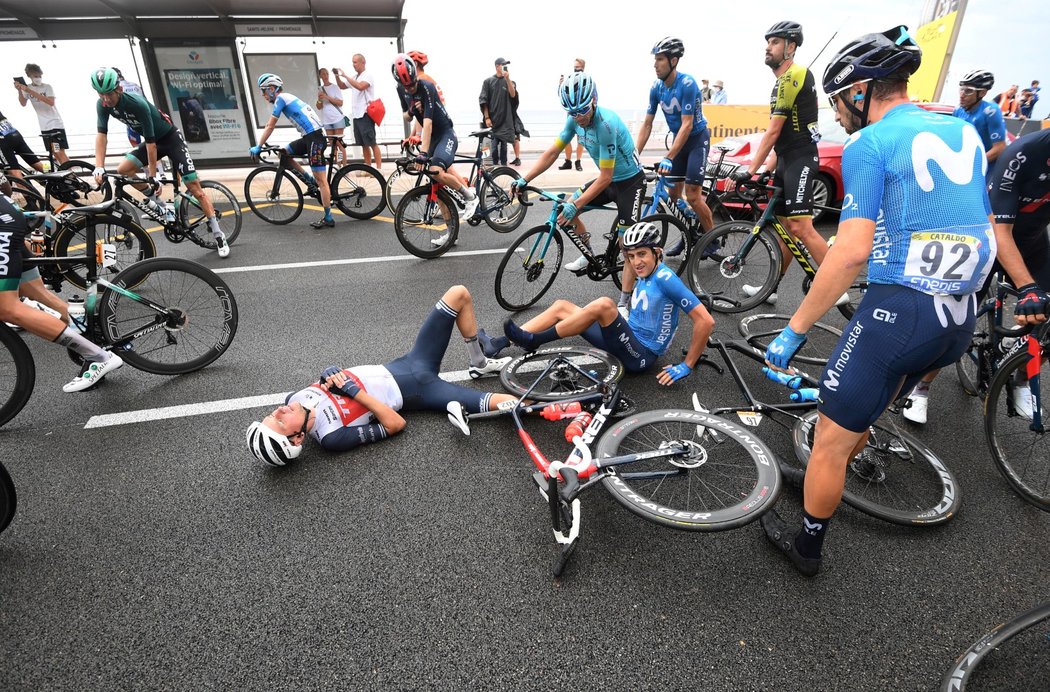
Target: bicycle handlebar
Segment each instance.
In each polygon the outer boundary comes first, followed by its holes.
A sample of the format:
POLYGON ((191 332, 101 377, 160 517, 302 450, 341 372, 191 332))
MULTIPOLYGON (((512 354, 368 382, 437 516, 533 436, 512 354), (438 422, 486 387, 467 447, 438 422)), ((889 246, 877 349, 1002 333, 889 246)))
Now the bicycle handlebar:
POLYGON ((807 381, 804 376, 796 372, 792 373, 776 370, 768 366, 763 366, 763 373, 771 380, 779 383, 793 390, 790 395, 791 402, 814 402, 819 401, 819 389, 815 387, 801 387, 807 381))

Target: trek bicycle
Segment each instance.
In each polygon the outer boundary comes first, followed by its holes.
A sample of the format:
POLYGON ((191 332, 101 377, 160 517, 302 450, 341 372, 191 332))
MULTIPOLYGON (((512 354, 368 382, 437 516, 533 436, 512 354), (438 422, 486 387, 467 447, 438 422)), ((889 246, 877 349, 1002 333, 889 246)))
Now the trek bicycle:
POLYGON ((553 534, 558 549, 553 568, 554 577, 561 576, 581 536, 581 493, 599 483, 630 512, 658 525, 681 530, 711 532, 737 528, 757 519, 777 498, 782 484, 774 455, 763 443, 732 422, 707 413, 685 410, 659 410, 635 413, 621 406, 622 396, 617 378, 608 378, 608 372, 624 372, 611 355, 597 349, 562 347, 539 350, 519 357, 505 367, 500 380, 515 382, 510 390, 522 396, 509 410, 469 414, 468 421, 510 415, 526 450, 537 471, 531 476, 549 509, 553 534), (573 448, 563 461, 546 457, 524 426, 524 416, 550 406, 570 417, 577 416, 572 401, 595 410, 589 422, 575 421, 584 429, 572 439, 573 448), (554 392, 557 403, 527 403, 554 392), (612 418, 625 413, 621 420, 598 438, 612 418))
POLYGON ((1046 689, 1050 681, 1050 601, 1036 606, 998 625, 971 644, 957 659, 941 679, 939 690, 943 692, 963 692, 972 681, 981 689, 1000 690, 1017 686, 1029 689, 1046 689))
MULTIPOLYGON (((282 146, 267 145, 263 147, 260 156, 261 165, 254 169, 245 179, 244 192, 249 208, 262 220, 275 225, 288 224, 298 218, 304 208, 304 195, 321 202, 320 190, 312 175, 301 172, 289 163, 290 156, 282 146), (275 156, 279 159, 275 165, 268 160, 275 156)), ((372 218, 381 212, 385 204, 383 193, 385 182, 379 170, 362 163, 352 163, 337 167, 333 141, 338 137, 328 136, 330 152, 326 159, 326 173, 331 195, 331 204, 349 217, 361 220, 372 218)))
MULTIPOLYGON (((620 289, 624 262, 622 252, 617 241, 616 222, 606 234, 607 248, 598 255, 584 242, 572 225, 562 226, 556 221, 567 198, 564 194, 555 194, 528 185, 521 189, 523 194, 533 192, 540 198, 553 203, 547 221, 526 231, 506 252, 500 262, 495 279, 495 295, 500 306, 509 311, 520 311, 536 303, 550 288, 562 267, 564 245, 563 234, 570 240, 587 260, 587 267, 573 273, 598 281, 611 277, 615 285, 620 289)), ((685 248, 678 260, 665 256, 665 263, 678 274, 684 271, 685 263, 679 260, 689 255, 691 240, 688 230, 680 221, 669 215, 659 214, 652 217, 642 217, 639 221, 652 222, 660 229, 663 248, 681 245, 685 248)), ((587 205, 580 212, 611 207, 587 205)), ((525 207, 533 205, 524 196, 522 203, 525 207)))
POLYGON ((15 486, 5 467, 0 462, 0 532, 7 528, 16 513, 17 497, 15 486))

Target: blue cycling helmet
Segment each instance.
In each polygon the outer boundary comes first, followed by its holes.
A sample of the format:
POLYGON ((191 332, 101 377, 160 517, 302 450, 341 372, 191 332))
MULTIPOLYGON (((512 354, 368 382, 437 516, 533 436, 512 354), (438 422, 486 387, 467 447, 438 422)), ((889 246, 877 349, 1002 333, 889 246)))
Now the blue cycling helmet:
POLYGON ((283 81, 281 77, 272 73, 264 73, 258 78, 257 82, 259 89, 264 89, 270 87, 275 87, 278 89, 283 89, 283 81))
POLYGON ((597 90, 593 78, 584 72, 575 72, 570 75, 559 85, 558 90, 560 102, 563 108, 571 114, 576 114, 586 112, 592 102, 597 96, 597 90))

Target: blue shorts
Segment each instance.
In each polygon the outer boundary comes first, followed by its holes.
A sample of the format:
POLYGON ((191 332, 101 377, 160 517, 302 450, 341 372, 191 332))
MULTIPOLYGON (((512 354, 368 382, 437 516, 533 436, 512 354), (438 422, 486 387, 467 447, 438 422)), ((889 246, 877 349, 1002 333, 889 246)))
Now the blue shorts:
POLYGON ((430 164, 441 168, 447 171, 452 166, 455 154, 458 148, 458 140, 454 131, 450 129, 443 133, 434 133, 431 145, 431 151, 428 153, 430 157, 430 164))
POLYGON ((820 403, 818 410, 839 425, 854 432, 863 432, 880 417, 888 405, 902 394, 906 393, 928 372, 951 364, 958 360, 970 345, 976 322, 976 296, 933 296, 898 285, 872 284, 832 353, 820 382, 820 403))
POLYGON ((643 372, 653 367, 658 359, 657 355, 642 344, 634 334, 626 320, 620 316, 610 326, 602 327, 596 322, 589 326, 582 334, 583 338, 595 347, 606 351, 620 359, 628 372, 635 373, 643 372))
POLYGON ((328 145, 323 130, 318 129, 284 146, 286 150, 291 155, 308 158, 309 165, 312 171, 318 172, 326 170, 325 151, 328 145))
POLYGON ((673 159, 670 177, 684 177, 685 184, 694 185, 702 185, 705 177, 710 144, 710 131, 706 128, 701 132, 691 135, 682 151, 673 159))

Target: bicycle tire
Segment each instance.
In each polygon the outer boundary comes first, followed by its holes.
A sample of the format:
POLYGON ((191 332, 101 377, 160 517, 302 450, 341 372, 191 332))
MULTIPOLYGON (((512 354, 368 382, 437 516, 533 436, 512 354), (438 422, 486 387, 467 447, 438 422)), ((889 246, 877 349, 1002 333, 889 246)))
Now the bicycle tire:
POLYGON ((529 399, 537 401, 554 401, 593 393, 602 387, 614 384, 623 378, 625 371, 621 361, 610 353, 596 348, 579 346, 553 346, 520 355, 509 362, 500 372, 500 382, 507 391, 519 397, 524 396, 540 374, 551 362, 560 357, 566 359, 598 380, 597 384, 573 368, 563 364, 557 366, 529 395, 529 399))
MULTIPOLYGON (((201 188, 214 207, 220 228, 224 233, 227 244, 232 245, 239 235, 242 224, 241 204, 229 188, 216 181, 200 181, 201 188)), ((198 245, 207 249, 215 249, 217 245, 211 232, 210 225, 199 202, 191 195, 187 195, 178 206, 178 218, 182 227, 193 231, 197 236, 198 245), (202 233, 196 233, 198 227, 202 228, 202 233)))
MULTIPOLYGON (((738 331, 752 347, 765 351, 770 343, 788 324, 793 315, 777 314, 756 314, 742 318, 738 323, 738 331)), ((842 335, 842 331, 832 326, 816 322, 807 333, 807 341, 793 357, 793 361, 810 364, 825 366, 829 357, 842 335)))
POLYGON ((391 215, 396 214, 398 204, 404 195, 416 187, 423 185, 426 181, 425 175, 418 170, 412 171, 399 165, 395 170, 386 180, 384 188, 384 198, 388 209, 391 215))
POLYGON ((739 265, 733 262, 733 258, 745 242, 751 238, 754 228, 752 224, 734 221, 717 226, 700 238, 689 258, 687 276, 690 287, 697 294, 705 293, 711 297, 713 311, 723 313, 735 313, 747 311, 759 305, 776 290, 779 281, 782 256, 779 246, 765 229, 759 232, 747 255, 739 265), (746 285, 759 288, 755 294, 749 296, 742 288, 746 285))
POLYGON ((4 425, 16 416, 28 402, 31 396, 35 382, 35 364, 30 349, 19 335, 5 324, 0 323, 0 426, 4 425))
POLYGON ((74 171, 79 181, 75 186, 77 188, 76 193, 73 197, 64 200, 77 207, 98 204, 110 200, 113 195, 113 189, 108 179, 104 179, 100 189, 92 190, 95 186, 93 163, 81 160, 69 160, 59 166, 59 171, 74 171))
POLYGON ((437 188, 437 202, 430 202, 430 196, 433 185, 427 184, 413 189, 402 198, 394 218, 394 226, 397 237, 402 246, 412 254, 423 259, 431 259, 441 256, 453 247, 458 236, 459 224, 459 207, 444 188, 437 188), (439 245, 434 245, 433 241, 441 238, 445 240, 439 245))
MULTIPOLYGON (((10 200, 23 211, 42 212, 48 210, 47 202, 41 194, 27 181, 16 178, 8 178, 11 185, 10 200)), ((44 219, 40 217, 34 218, 26 217, 27 229, 31 231, 43 227, 44 219)))
POLYGON ((480 188, 481 206, 489 211, 484 216, 486 224, 495 231, 501 233, 508 233, 517 229, 525 219, 527 208, 513 189, 512 184, 521 176, 516 170, 507 166, 495 167, 489 174, 490 179, 485 179, 480 188))
POLYGON ((274 165, 266 165, 255 168, 246 178, 244 184, 244 194, 249 207, 259 218, 273 225, 284 225, 290 223, 299 217, 304 207, 304 195, 298 183, 292 175, 274 165), (279 173, 280 180, 275 193, 274 185, 279 173))
POLYGON ((980 361, 981 357, 979 341, 988 337, 983 332, 974 334, 974 340, 971 345, 955 364, 955 369, 960 385, 965 393, 970 396, 980 396, 980 361))
MULTIPOLYGON (((96 270, 99 278, 112 279, 122 271, 136 263, 156 256, 156 246, 150 234, 126 215, 116 216, 99 215, 87 217, 77 217, 71 222, 62 224, 54 236, 54 256, 59 257, 77 256, 81 249, 87 254, 88 223, 93 225, 96 243, 111 244, 116 247, 116 262, 108 268, 96 263, 96 270)), ((66 264, 59 269, 64 279, 77 288, 87 289, 87 264, 66 264)))
POLYGON ((662 449, 678 444, 688 451, 680 456, 655 458, 611 468, 601 481, 606 490, 629 511, 656 524, 682 530, 711 532, 737 528, 755 520, 772 506, 778 498, 782 484, 775 456, 758 437, 726 419, 697 411, 664 409, 644 412, 625 418, 603 434, 595 447, 594 458, 598 459, 662 449), (646 478, 646 474, 674 471, 674 475, 646 478))
POLYGON ((685 224, 675 216, 663 213, 643 217, 638 221, 655 224, 661 233, 661 248, 663 252, 663 263, 673 270, 678 276, 682 276, 688 267, 688 260, 693 246, 692 235, 685 224))
MULTIPOLYGON (((876 422, 869 429, 870 435, 864 451, 847 464, 845 486, 842 498, 849 505, 871 516, 896 524, 908 526, 930 526, 942 524, 953 518, 958 511, 962 499, 957 478, 932 450, 916 437, 903 430, 892 430, 876 422)), ((803 415, 793 428, 792 437, 796 456, 803 466, 807 465, 811 452, 813 429, 819 413, 814 410, 803 415)))
MULTIPOLYGON (((998 625, 971 644, 956 660, 942 678, 939 689, 943 692, 963 692, 982 662, 991 652, 1001 650, 1005 643, 1030 628, 1050 619, 1050 601, 1026 611, 1005 622, 998 625)), ((1029 671, 1018 668, 1008 672, 1010 682, 1017 682, 1029 671)), ((1034 685, 1029 689, 1036 689, 1038 685, 1036 680, 1027 680, 1034 685)), ((1039 638, 1045 639, 1045 634, 1039 638)))
POLYGON ((2 463, 0 463, 0 532, 3 532, 11 522, 16 513, 17 503, 17 496, 15 487, 13 481, 2 463))
POLYGON ((98 313, 105 343, 135 368, 155 374, 174 375, 189 373, 204 367, 213 362, 226 351, 236 334, 238 322, 237 302, 227 284, 215 273, 199 264, 185 259, 165 257, 145 260, 130 267, 115 277, 112 283, 125 288, 135 286, 134 293, 152 302, 178 312, 178 321, 161 322, 156 311, 110 288, 106 288, 101 297, 98 313), (126 336, 144 328, 160 324, 164 325, 128 342, 126 336))
POLYGON ((386 183, 380 171, 369 165, 358 163, 353 163, 341 167, 333 177, 330 190, 332 203, 344 214, 354 219, 365 220, 376 216, 386 207, 386 199, 384 193, 386 183))
POLYGON ((505 309, 514 312, 525 309, 536 303, 550 288, 561 269, 564 250, 564 242, 559 231, 554 230, 546 251, 540 259, 536 260, 529 256, 538 237, 551 231, 550 227, 545 224, 530 229, 520 236, 516 242, 508 248, 500 262, 495 277, 495 294, 498 304, 505 309))
MULTIPOLYGON (((1031 356, 1026 349, 1011 356, 999 366, 990 383, 984 409, 985 435, 996 467, 1016 493, 1027 502, 1045 511, 1050 511, 1050 435, 1030 430, 1031 420, 1015 408, 1014 393, 1020 385, 1031 361, 1031 356)), ((1050 363, 1044 350, 1039 367, 1042 422, 1045 429, 1050 423, 1050 395, 1043 391, 1049 388, 1044 384, 1050 382, 1050 363)))

